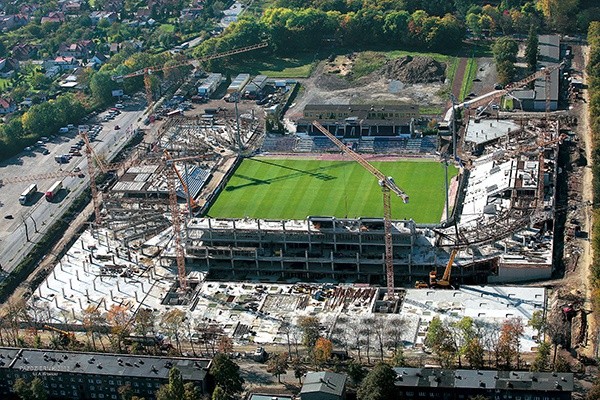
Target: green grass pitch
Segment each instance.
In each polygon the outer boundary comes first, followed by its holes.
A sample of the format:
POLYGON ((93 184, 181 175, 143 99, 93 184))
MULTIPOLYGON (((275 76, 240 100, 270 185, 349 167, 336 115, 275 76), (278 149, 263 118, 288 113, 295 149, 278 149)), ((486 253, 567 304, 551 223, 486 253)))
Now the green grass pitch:
MULTIPOLYGON (((376 178, 354 161, 327 161, 304 159, 277 159, 265 157, 244 159, 207 213, 209 217, 220 218, 303 219, 309 216, 333 216, 341 218, 370 217, 382 218, 383 214, 382 194, 376 178)), ((406 204, 392 193, 392 218, 397 219, 413 219, 419 223, 436 223, 440 221, 445 204, 444 165, 438 162, 417 160, 413 161, 393 161, 371 162, 374 166, 390 177, 410 196, 410 202, 406 204)), ((449 179, 458 174, 455 166, 448 166, 449 179)))

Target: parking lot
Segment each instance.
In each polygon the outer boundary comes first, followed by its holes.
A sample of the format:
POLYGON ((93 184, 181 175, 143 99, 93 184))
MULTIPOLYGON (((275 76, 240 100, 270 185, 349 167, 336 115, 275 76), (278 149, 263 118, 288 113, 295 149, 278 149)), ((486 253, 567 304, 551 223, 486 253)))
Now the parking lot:
MULTIPOLYGON (((0 163, 0 180, 5 183, 0 189, 0 263, 4 271, 11 271, 18 263, 26 252, 33 244, 83 190, 88 185, 87 166, 83 141, 79 134, 79 127, 75 126, 62 127, 59 133, 44 138, 15 157, 0 163), (63 188, 52 202, 43 199, 45 191, 57 180, 63 180, 63 188), (33 183, 37 183, 38 190, 24 206, 19 203, 18 197, 33 183)), ((118 109, 110 110, 91 117, 85 122, 91 144, 96 154, 105 159, 110 159, 133 134, 138 125, 144 110, 143 100, 132 101, 118 109), (110 119, 103 121, 104 117, 110 115, 110 119)))

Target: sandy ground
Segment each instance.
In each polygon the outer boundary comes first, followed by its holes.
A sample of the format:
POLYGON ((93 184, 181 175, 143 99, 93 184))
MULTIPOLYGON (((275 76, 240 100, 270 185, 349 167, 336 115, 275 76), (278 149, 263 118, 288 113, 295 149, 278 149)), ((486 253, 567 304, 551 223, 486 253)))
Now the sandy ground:
POLYGON ((286 119, 295 120, 301 117, 305 105, 314 103, 327 104, 363 104, 389 102, 396 104, 416 104, 422 106, 443 106, 446 102, 438 93, 446 86, 442 83, 424 84, 408 84, 383 78, 379 72, 375 72, 352 82, 337 74, 325 73, 326 63, 321 61, 310 78, 299 80, 303 88, 296 101, 286 114, 286 119))

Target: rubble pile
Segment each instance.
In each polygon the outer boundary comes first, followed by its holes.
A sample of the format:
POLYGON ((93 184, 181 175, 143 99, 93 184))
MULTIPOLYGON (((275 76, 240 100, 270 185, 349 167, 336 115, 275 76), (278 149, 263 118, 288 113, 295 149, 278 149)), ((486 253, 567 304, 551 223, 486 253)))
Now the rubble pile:
POLYGON ((397 59, 388 61, 382 69, 382 73, 387 79, 398 80, 404 83, 422 83, 443 82, 445 78, 446 65, 437 61, 430 57, 418 56, 413 57, 408 55, 397 59))

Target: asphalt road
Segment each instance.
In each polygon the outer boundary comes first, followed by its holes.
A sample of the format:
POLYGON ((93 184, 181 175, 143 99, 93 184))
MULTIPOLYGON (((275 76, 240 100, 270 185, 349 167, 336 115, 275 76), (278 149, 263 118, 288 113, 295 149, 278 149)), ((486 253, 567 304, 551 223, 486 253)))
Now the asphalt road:
MULTIPOLYGON (((58 164, 54 159, 55 155, 67 154, 70 147, 80 139, 75 128, 64 136, 53 139, 44 146, 50 153, 46 155, 42 154, 43 147, 36 147, 32 152, 24 152, 13 158, 0 164, 0 180, 17 177, 38 175, 63 171, 73 171, 78 166, 85 175, 85 178, 74 177, 35 179, 25 182, 7 184, 0 188, 0 265, 6 273, 12 271, 53 223, 57 220, 73 201, 89 184, 85 154, 82 149, 83 156, 72 158, 68 164, 58 164), (18 201, 18 196, 32 183, 37 183, 38 191, 28 205, 22 206, 18 201), (59 193, 55 201, 49 202, 44 197, 44 193, 55 181, 63 179, 63 189, 59 193)), ((94 120, 85 123, 103 126, 95 141, 91 143, 96 153, 109 159, 119 151, 133 134, 136 128, 142 125, 140 121, 145 110, 144 105, 139 101, 129 105, 114 119, 103 123, 100 119, 107 113, 102 113, 94 120), (115 125, 119 125, 120 129, 115 131, 115 125)))

